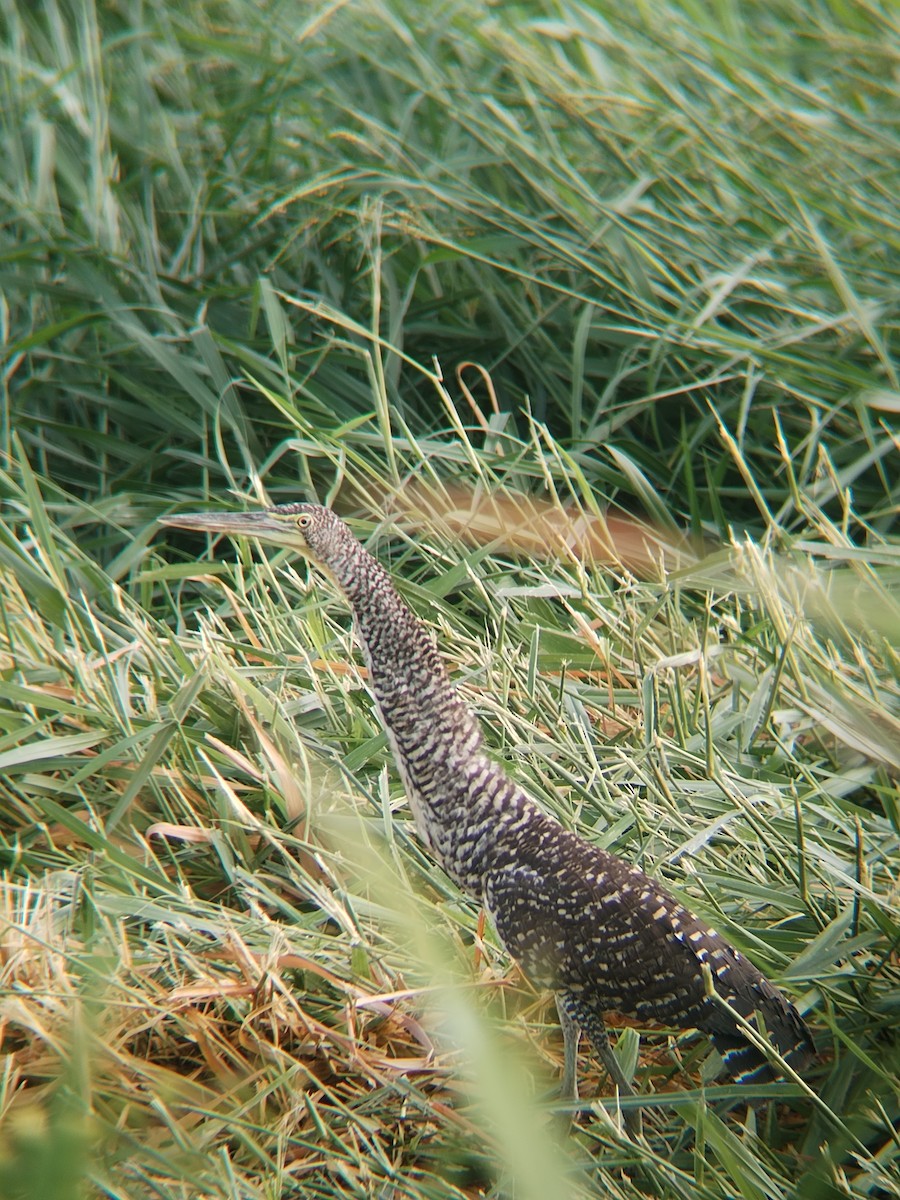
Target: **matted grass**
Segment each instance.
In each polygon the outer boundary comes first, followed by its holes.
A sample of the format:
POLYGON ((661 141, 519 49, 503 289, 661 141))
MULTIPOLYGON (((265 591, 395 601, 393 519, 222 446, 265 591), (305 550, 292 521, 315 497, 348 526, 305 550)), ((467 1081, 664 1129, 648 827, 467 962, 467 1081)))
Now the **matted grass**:
POLYGON ((895 1195, 898 1180, 898 682, 896 372, 890 356, 897 310, 895 35, 889 11, 867 4, 641 5, 631 17, 581 6, 201 4, 39 6, 6 0, 0 112, 4 369, 0 541, 0 1194, 15 1197, 527 1196, 872 1198, 895 1195), (706 1042, 670 1031, 623 1028, 618 1048, 646 1098, 645 1141, 631 1144, 595 1062, 581 1058, 583 1106, 573 1127, 552 1095, 562 1052, 551 1002, 531 989, 417 842, 363 681, 345 608, 328 586, 282 556, 161 534, 153 519, 166 511, 305 496, 335 501, 432 629, 491 746, 548 812, 662 879, 745 950, 808 1013, 821 1054, 807 1079, 754 1090, 715 1085, 706 1042))

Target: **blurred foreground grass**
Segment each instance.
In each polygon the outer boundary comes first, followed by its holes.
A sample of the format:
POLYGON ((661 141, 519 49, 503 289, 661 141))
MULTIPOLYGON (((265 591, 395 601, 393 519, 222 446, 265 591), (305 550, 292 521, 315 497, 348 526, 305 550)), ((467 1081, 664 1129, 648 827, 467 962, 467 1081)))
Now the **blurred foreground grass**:
POLYGON ((578 6, 199 4, 4 2, 1 331, 4 342, 0 573, 0 1195, 25 1198, 354 1196, 889 1197, 898 1191, 898 759, 896 373, 890 354, 897 316, 895 33, 888 10, 868 4, 651 5, 627 14, 578 6), (164 510, 305 496, 334 500, 393 571, 410 604, 431 624, 494 749, 550 812, 659 877, 712 920, 807 1010, 822 1053, 808 1083, 760 1090, 775 1103, 748 1112, 735 1088, 714 1086, 706 1044, 662 1030, 625 1030, 619 1046, 648 1100, 646 1144, 624 1140, 595 1063, 582 1059, 583 1112, 570 1132, 551 1096, 561 1052, 552 1006, 530 990, 417 843, 365 689, 342 604, 282 556, 161 538, 153 519, 164 510))

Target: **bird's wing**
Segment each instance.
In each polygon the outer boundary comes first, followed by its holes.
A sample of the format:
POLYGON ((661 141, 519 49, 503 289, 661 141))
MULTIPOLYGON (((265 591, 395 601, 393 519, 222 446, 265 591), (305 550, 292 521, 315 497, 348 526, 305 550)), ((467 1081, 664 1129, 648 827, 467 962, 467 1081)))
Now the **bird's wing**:
POLYGON ((534 981, 554 988, 590 990, 598 1006, 687 1026, 714 1019, 706 993, 703 966, 708 966, 718 990, 746 1015, 758 1007, 761 984, 767 984, 759 972, 720 935, 643 872, 593 846, 548 820, 533 838, 520 840, 513 853, 487 874, 485 904, 505 945, 534 981))
POLYGON ((740 1016, 763 1022, 777 1049, 798 1069, 803 1069, 814 1051, 810 1033, 796 1009, 741 953, 646 874, 581 839, 545 817, 528 823, 527 833, 497 856, 486 877, 484 902, 505 945, 534 982, 575 996, 581 1004, 599 1014, 609 1009, 683 1028, 699 1028, 711 1035, 734 1078, 764 1078, 772 1075, 764 1056, 750 1044, 732 1012, 707 994, 706 967, 716 991, 740 1016))

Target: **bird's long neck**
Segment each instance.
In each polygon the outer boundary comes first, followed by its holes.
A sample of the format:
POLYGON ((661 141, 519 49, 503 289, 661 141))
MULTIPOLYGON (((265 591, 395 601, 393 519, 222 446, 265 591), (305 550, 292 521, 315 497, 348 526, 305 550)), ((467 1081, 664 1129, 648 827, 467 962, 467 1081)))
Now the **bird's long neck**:
POLYGON ((504 824, 516 821, 530 804, 501 768, 485 755, 478 722, 450 682, 431 637, 398 594, 385 569, 354 540, 343 558, 328 565, 349 601, 370 674, 370 687, 383 721, 404 783, 420 835, 431 846, 449 875, 465 889, 479 896, 487 859, 504 824))

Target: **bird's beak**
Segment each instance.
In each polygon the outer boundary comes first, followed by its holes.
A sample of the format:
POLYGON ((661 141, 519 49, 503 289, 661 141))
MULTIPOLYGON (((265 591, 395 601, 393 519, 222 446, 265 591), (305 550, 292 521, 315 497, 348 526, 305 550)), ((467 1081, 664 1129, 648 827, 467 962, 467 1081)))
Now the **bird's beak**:
POLYGON ((223 534, 233 537, 248 537, 271 541, 284 545, 287 540, 284 520, 266 510, 241 513, 213 512, 172 514, 159 519, 159 523, 166 526, 203 532, 223 534))

